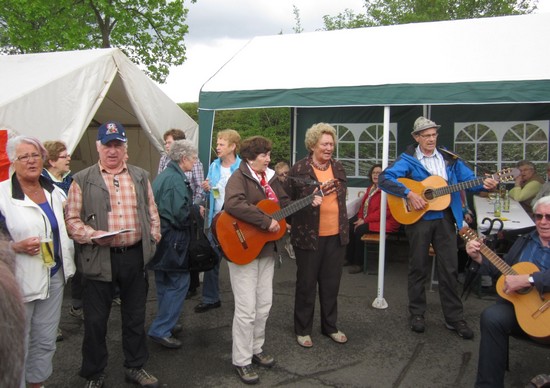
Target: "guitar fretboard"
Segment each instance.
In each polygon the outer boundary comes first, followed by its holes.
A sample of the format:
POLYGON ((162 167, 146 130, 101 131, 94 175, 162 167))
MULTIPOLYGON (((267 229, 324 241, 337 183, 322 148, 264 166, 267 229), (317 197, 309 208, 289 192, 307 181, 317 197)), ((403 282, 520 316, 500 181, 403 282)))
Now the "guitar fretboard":
POLYGON ((463 182, 435 189, 432 190, 434 198, 453 193, 459 191, 474 187, 483 184, 484 178, 477 178, 471 181, 463 182))
POLYGON ((278 221, 294 213, 311 204, 315 195, 319 195, 317 193, 313 193, 301 199, 295 201, 289 205, 275 212, 271 215, 274 219, 278 221))

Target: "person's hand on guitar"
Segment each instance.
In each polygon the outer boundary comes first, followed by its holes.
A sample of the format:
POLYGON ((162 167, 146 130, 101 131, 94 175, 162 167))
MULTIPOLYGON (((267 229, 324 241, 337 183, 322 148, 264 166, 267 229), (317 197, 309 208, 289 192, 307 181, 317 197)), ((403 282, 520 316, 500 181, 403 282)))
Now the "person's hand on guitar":
MULTIPOLYGON (((323 198, 323 197, 319 195, 315 195, 313 198, 312 204, 312 207, 316 207, 321 205, 323 198)), ((316 190, 317 192, 317 189, 316 190)))
POLYGON ((483 263, 482 262, 482 255, 480 251, 481 247, 481 242, 477 240, 469 240, 466 244, 466 251, 469 257, 473 260, 479 264, 483 263))
POLYGON ((484 179, 483 184, 484 189, 491 191, 495 190, 497 187, 499 182, 491 177, 488 177, 484 179))
POLYGON ((410 203, 415 210, 422 210, 428 204, 422 197, 411 190, 407 195, 408 202, 410 203))
POLYGON ((271 222, 270 227, 269 225, 268 231, 271 232, 275 233, 279 231, 280 230, 280 226, 278 221, 274 219, 272 219, 271 222))
POLYGON ((531 283, 529 281, 529 274, 519 274, 517 275, 506 275, 503 285, 503 290, 505 294, 509 294, 513 292, 531 287, 531 283))

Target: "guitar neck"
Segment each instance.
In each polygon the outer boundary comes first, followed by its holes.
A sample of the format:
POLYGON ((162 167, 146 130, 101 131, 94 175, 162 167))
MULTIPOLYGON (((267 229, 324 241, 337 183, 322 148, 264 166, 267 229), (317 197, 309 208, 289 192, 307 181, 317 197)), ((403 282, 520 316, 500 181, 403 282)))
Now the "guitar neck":
POLYGON ((481 177, 473 180, 459 183, 434 189, 433 190, 433 197, 439 197, 445 195, 451 194, 451 193, 467 189, 483 184, 485 178, 481 177))
POLYGON ((277 221, 279 221, 284 218, 285 218, 307 206, 311 204, 315 195, 319 195, 317 193, 313 193, 301 199, 295 201, 286 207, 279 210, 270 215, 277 221))
POLYGON ((504 275, 517 275, 518 273, 510 266, 495 253, 489 248, 485 244, 481 243, 480 252, 504 275))

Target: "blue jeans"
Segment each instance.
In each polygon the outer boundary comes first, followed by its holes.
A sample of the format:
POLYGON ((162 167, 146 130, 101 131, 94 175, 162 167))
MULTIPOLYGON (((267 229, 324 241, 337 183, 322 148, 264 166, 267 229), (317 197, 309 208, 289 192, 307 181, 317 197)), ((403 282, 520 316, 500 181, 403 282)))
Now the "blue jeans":
POLYGON ((148 335, 161 338, 167 337, 171 337, 171 331, 176 324, 182 311, 184 302, 190 283, 190 276, 189 272, 175 272, 159 271, 155 270, 155 281, 157 293, 158 307, 158 312, 148 331, 148 335))
POLYGON ((477 377, 475 385, 476 388, 489 387, 493 388, 504 387, 504 378, 508 353, 509 335, 522 333, 516 318, 513 305, 506 301, 500 300, 495 304, 490 306, 483 311, 480 318, 481 337, 479 355, 477 377))
POLYGON ((202 303, 208 304, 212 304, 217 302, 220 300, 219 295, 219 271, 221 259, 221 253, 218 248, 213 238, 211 230, 207 233, 207 237, 211 244, 214 250, 220 259, 216 265, 212 270, 204 272, 203 282, 202 299, 202 303))

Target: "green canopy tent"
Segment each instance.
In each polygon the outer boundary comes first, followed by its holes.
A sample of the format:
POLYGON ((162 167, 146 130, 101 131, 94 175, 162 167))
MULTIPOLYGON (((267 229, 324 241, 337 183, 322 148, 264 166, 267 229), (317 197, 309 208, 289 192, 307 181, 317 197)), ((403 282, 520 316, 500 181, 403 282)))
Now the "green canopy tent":
MULTIPOLYGON (((292 144, 293 158, 306 152, 296 141, 298 135, 315 121, 310 112, 376 109, 384 125, 383 166, 388 164, 388 142, 391 113, 407 107, 412 108, 416 116, 423 114, 428 115, 439 107, 460 106, 523 106, 540 103, 546 110, 544 119, 550 119, 547 104, 550 100, 550 48, 545 40, 550 34, 550 14, 529 15, 423 23, 357 29, 257 37, 252 39, 223 66, 203 85, 199 98, 199 145, 202 157, 209 155, 215 112, 219 110, 276 107, 290 107, 293 113, 292 144)), ((387 306, 383 298, 383 276, 379 276, 379 294, 374 304, 377 308, 387 306)), ((409 135, 413 120, 409 117, 399 123, 405 140, 409 135)), ((382 235, 380 248, 379 273, 383 275, 384 239, 382 235)))

